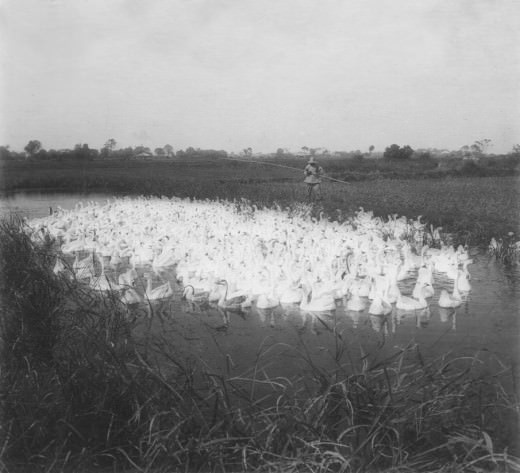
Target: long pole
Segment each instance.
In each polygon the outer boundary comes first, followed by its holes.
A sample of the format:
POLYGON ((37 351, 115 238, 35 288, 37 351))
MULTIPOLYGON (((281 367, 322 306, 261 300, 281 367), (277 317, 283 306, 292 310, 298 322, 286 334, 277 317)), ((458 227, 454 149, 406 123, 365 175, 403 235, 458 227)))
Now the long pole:
MULTIPOLYGON (((220 157, 219 155, 219 159, 242 162, 247 163, 253 163, 270 166, 284 168, 294 170, 301 172, 302 171, 300 168, 279 164, 256 160, 225 157, 220 157)), ((320 177, 328 180, 345 184, 349 184, 348 181, 344 181, 324 175, 320 177)))

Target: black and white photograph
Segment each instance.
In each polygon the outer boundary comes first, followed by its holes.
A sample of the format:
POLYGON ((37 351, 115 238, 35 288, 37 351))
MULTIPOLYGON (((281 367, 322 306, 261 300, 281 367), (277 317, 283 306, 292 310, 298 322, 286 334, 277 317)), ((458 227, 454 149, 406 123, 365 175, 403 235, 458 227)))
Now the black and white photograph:
POLYGON ((520 473, 520 1, 507 0, 0 0, 0 472, 11 473, 398 473, 520 473))

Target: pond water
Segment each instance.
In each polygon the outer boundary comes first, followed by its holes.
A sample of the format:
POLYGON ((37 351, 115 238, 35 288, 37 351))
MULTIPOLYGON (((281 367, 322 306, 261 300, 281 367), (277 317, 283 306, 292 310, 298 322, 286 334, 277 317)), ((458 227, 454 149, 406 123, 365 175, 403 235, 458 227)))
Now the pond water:
MULTIPOLYGON (((170 280, 176 295, 166 302, 152 305, 144 304, 131 309, 142 321, 137 330, 143 336, 160 336, 172 343, 176 350, 184 356, 213 360, 219 369, 226 369, 238 375, 246 375, 256 368, 260 359, 270 376, 287 376, 297 370, 317 369, 321 366, 342 370, 354 369, 355 360, 369 359, 374 362, 396 352, 399 348, 415 343, 424 358, 438 357, 445 354, 456 356, 471 356, 484 354, 486 358, 499 360, 492 369, 500 369, 500 365, 512 367, 517 377, 520 358, 519 337, 520 267, 507 268, 488 255, 476 250, 469 253, 475 262, 470 267, 472 289, 464 303, 454 311, 439 308, 437 302, 441 288, 452 289, 452 281, 439 273, 434 274, 436 292, 427 310, 401 314, 395 310, 386 317, 371 316, 366 312, 348 312, 340 300, 335 311, 327 313, 304 313, 296 306, 264 310, 253 307, 241 313, 227 312, 212 305, 190 303, 181 300, 182 286, 176 281, 174 269, 167 272, 154 273, 154 286, 170 280), (154 315, 151 319, 145 315, 152 310, 154 315)), ((103 202, 114 196, 108 194, 33 193, 10 194, 0 199, 0 216, 14 211, 28 218, 47 216, 51 207, 73 208, 79 200, 103 202)), ((402 294, 411 294, 415 279, 412 277, 399 283, 402 294)), ((143 294, 145 283, 143 274, 151 268, 139 267, 138 290, 143 294)))
POLYGON ((56 209, 58 206, 64 209, 73 209, 78 202, 83 201, 90 201, 103 202, 115 196, 114 194, 102 193, 75 193, 54 191, 56 192, 48 191, 43 192, 37 191, 28 191, 26 192, 20 192, 3 194, 0 198, 0 217, 14 212, 27 218, 43 217, 49 215, 51 209, 56 209))
MULTIPOLYGON (((506 366, 513 369, 514 377, 519 378, 518 363, 520 359, 518 312, 520 292, 518 271, 508 272, 484 255, 474 254, 475 263, 470 267, 472 290, 463 304, 457 309, 443 309, 437 306, 440 288, 452 288, 452 281, 435 272, 435 294, 426 310, 404 313, 394 309, 387 317, 346 310, 343 300, 338 302, 336 310, 323 313, 302 312, 298 306, 280 306, 272 310, 264 310, 253 307, 241 312, 229 312, 210 304, 181 301, 183 287, 176 282, 174 270, 154 275, 154 287, 169 280, 174 288, 175 296, 172 300, 134 308, 141 314, 142 333, 162 337, 169 342, 174 341, 176 353, 210 361, 214 368, 219 367, 240 376, 251 376, 253 368, 262 367, 270 377, 283 376, 322 368, 329 373, 333 370, 348 372, 358 369, 363 358, 374 364, 398 352, 400 348, 414 344, 425 360, 447 355, 451 357, 478 356, 486 368, 496 373, 506 366), (151 312, 155 314, 150 318, 145 316, 151 312)), ((398 283, 403 294, 411 294, 415 281, 413 277, 398 283)), ((144 293, 145 281, 143 275, 149 268, 137 268, 140 278, 138 282, 139 292, 144 293)))

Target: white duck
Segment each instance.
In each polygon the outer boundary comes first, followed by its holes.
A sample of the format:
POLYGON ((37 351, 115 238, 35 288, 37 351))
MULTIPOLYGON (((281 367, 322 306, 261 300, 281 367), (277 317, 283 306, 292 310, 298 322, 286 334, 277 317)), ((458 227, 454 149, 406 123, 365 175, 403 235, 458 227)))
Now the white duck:
POLYGON ((369 314, 374 315, 386 315, 392 312, 392 306, 385 298, 384 294, 377 294, 371 303, 368 310, 369 314))
POLYGON ((147 281, 147 284, 145 292, 145 296, 149 301, 156 300, 161 300, 170 298, 174 293, 173 289, 169 281, 155 288, 152 287, 152 277, 150 273, 145 273, 144 276, 147 281))
POLYGON ((151 264, 154 271, 157 271, 158 269, 173 266, 178 262, 176 255, 173 249, 168 247, 164 247, 161 249, 154 249, 154 256, 151 264))
POLYGON ((91 279, 95 274, 94 258, 94 254, 92 251, 88 256, 80 260, 79 257, 79 253, 76 253, 74 262, 72 266, 73 271, 75 275, 76 279, 80 280, 87 279, 91 279))
POLYGON ((430 263, 426 263, 418 269, 417 280, 417 282, 422 283, 426 283, 430 285, 433 285, 434 281, 433 276, 433 271, 432 264, 430 263))
POLYGON ((405 311, 413 311, 426 308, 428 304, 422 293, 419 294, 419 298, 417 299, 411 297, 405 296, 404 297, 400 292, 396 302, 396 308, 405 311))
POLYGON ((439 298, 438 303, 439 307, 444 308, 454 308, 459 307, 462 303, 462 297, 458 289, 458 283, 457 279, 454 279, 453 293, 452 291, 451 295, 446 289, 442 289, 439 298))
POLYGON ((259 309, 271 309, 277 307, 280 303, 280 298, 276 295, 274 289, 274 285, 268 293, 260 294, 256 302, 256 307, 259 309))
POLYGON ((360 312, 366 309, 368 303, 368 299, 360 296, 356 291, 350 291, 350 296, 346 302, 345 306, 348 311, 360 312))
POLYGON ((121 288, 116 282, 111 280, 104 271, 99 276, 95 277, 90 280, 89 284, 91 288, 97 291, 104 292, 115 291, 119 291, 121 288))
POLYGON ((91 278, 89 284, 92 289, 102 292, 117 291, 121 290, 123 288, 119 284, 109 278, 105 272, 105 265, 103 257, 100 261, 101 261, 101 275, 91 278))
POLYGON ((313 288, 304 284, 303 289, 304 294, 300 305, 300 309, 304 311, 315 312, 323 312, 332 310, 336 309, 336 304, 333 296, 332 291, 328 292, 322 292, 319 294, 313 294, 313 288))
POLYGON ((57 275, 61 273, 65 273, 67 270, 67 268, 62 258, 61 257, 57 257, 56 262, 53 268, 53 273, 57 275))
POLYGON ((125 287, 122 291, 121 300, 124 304, 128 305, 132 305, 141 303, 143 299, 140 295, 134 288, 130 287, 125 287))
POLYGON ((208 301, 209 296, 209 292, 207 291, 195 291, 195 290, 194 286, 190 285, 186 285, 183 291, 183 295, 182 297, 187 300, 193 302, 201 302, 208 301))
POLYGON ((417 280, 413 290, 412 295, 414 298, 419 299, 421 295, 425 299, 433 297, 435 292, 434 288, 432 284, 428 282, 417 280))
POLYGON ((300 304, 302 300, 303 294, 302 289, 293 284, 289 284, 282 288, 279 298, 280 304, 300 304))
POLYGON ((374 315, 386 315, 392 312, 392 307, 391 303, 387 300, 387 292, 389 284, 389 278, 385 277, 380 282, 376 292, 368 310, 369 314, 374 315))
POLYGON ((250 306, 250 300, 245 294, 241 294, 236 291, 228 300, 228 284, 227 280, 222 280, 217 283, 225 286, 225 290, 221 292, 217 305, 221 308, 230 311, 241 311, 250 306))
POLYGON ((399 265, 392 265, 388 267, 386 275, 387 282, 386 291, 386 299, 390 304, 396 303, 401 293, 398 285, 398 281, 399 265))
POLYGON ((463 268, 458 271, 457 280, 457 284, 458 290, 463 292, 467 292, 471 291, 471 285, 470 281, 471 277, 469 272, 467 268, 468 265, 473 263, 473 259, 466 259, 463 263, 463 268))

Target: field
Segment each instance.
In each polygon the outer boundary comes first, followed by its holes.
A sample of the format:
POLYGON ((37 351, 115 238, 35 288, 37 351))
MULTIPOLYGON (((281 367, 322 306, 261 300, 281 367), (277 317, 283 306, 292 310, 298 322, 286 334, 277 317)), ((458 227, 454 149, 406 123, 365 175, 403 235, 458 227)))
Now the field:
MULTIPOLYGON (((436 162, 432 160, 390 163, 383 160, 341 160, 331 159, 321 161, 329 177, 342 181, 325 180, 323 187, 324 199, 316 207, 316 212, 324 211, 330 218, 341 218, 362 207, 384 217, 395 214, 416 218, 420 215, 434 227, 442 226, 442 232, 454 234, 456 243, 487 246, 492 236, 503 237, 509 232, 520 233, 520 194, 519 177, 507 160, 482 164, 458 162, 436 162)), ((81 192, 100 190, 115 193, 227 199, 246 198, 261 206, 277 203, 283 207, 306 200, 306 190, 301 178, 305 160, 293 158, 247 162, 218 159, 200 159, 136 161, 46 162, 4 162, 0 170, 0 191, 9 192, 18 190, 47 189, 81 192)))

